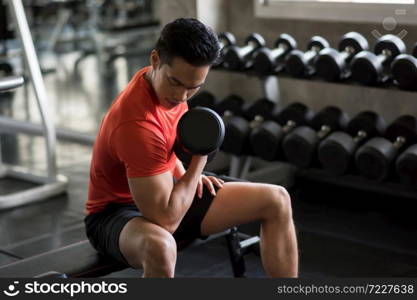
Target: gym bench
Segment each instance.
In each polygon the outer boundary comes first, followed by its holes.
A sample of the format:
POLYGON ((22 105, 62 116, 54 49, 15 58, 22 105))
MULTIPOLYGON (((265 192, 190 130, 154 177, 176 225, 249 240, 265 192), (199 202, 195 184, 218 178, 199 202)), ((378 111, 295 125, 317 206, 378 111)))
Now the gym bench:
MULTIPOLYGON (((53 250, 31 257, 20 260, 0 267, 0 278, 41 277, 55 277, 88 278, 104 276, 128 268, 127 266, 101 255, 93 248, 88 240, 84 240, 58 249, 53 250)), ((188 247, 200 245, 206 242, 222 236, 226 237, 234 277, 245 277, 245 268, 244 255, 250 250, 255 250, 260 238, 257 236, 250 237, 238 232, 237 227, 232 228, 219 234, 210 236, 207 240, 196 240, 192 242, 184 242, 178 244, 178 252, 188 247), (241 240, 243 238, 247 239, 241 240)))

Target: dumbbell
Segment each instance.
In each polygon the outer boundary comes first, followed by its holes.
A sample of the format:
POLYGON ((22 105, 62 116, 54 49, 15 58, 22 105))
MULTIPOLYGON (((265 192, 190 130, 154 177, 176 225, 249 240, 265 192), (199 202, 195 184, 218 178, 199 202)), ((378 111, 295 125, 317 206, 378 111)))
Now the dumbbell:
POLYGON ((401 54, 406 52, 406 47, 403 41, 395 35, 390 34, 382 37, 378 40, 375 46, 374 53, 367 51, 363 51, 357 54, 352 60, 350 66, 353 80, 364 85, 375 85, 387 82, 390 79, 389 68, 394 58, 401 54))
POLYGON ((202 91, 195 95, 187 102, 190 109, 199 106, 210 108, 210 109, 215 110, 216 106, 218 105, 219 101, 211 92, 207 91, 202 91))
POLYGON ((278 159, 282 156, 281 145, 284 136, 298 126, 305 125, 310 122, 314 114, 308 107, 301 103, 293 103, 277 113, 279 114, 271 120, 266 121, 261 125, 253 130, 250 135, 250 141, 253 152, 255 155, 265 160, 272 161, 278 159))
POLYGON ((339 44, 339 51, 332 48, 326 48, 321 50, 316 61, 315 65, 318 77, 322 78, 327 81, 339 81, 347 78, 351 75, 348 67, 351 60, 358 53, 369 49, 369 44, 364 36, 356 32, 349 32, 342 37, 339 44))
POLYGON ((346 127, 346 132, 338 131, 331 134, 321 142, 318 148, 318 154, 319 160, 324 169, 330 173, 336 175, 341 175, 346 173, 351 165, 351 162, 354 157, 354 154, 357 148, 373 137, 383 135, 386 128, 386 123, 384 119, 373 111, 365 111, 360 113, 351 120, 346 127))
POLYGON ((239 116, 243 115, 243 111, 244 99, 238 95, 234 94, 232 94, 226 97, 216 105, 215 110, 217 113, 223 117, 239 116))
POLYGON ((222 100, 220 100, 210 92, 206 91, 202 91, 193 97, 188 101, 188 107, 193 108, 198 106, 210 108, 216 112, 221 116, 225 114, 232 115, 242 115, 243 113, 242 108, 244 101, 240 96, 232 94, 226 97, 222 100))
POLYGON ((407 149, 400 155, 396 161, 396 171, 401 182, 407 185, 417 187, 417 144, 411 146, 407 149))
POLYGON ((251 155, 252 153, 249 136, 252 129, 257 127, 265 120, 271 119, 274 113, 276 107, 274 102, 265 98, 263 98, 251 103, 246 104, 243 108, 244 114, 240 116, 223 117, 226 129, 225 138, 221 148, 224 152, 236 155, 251 155))
POLYGON ((417 139, 417 123, 416 118, 410 115, 403 115, 397 119, 387 127, 384 137, 376 137, 371 139, 358 149, 355 155, 355 161, 357 169, 361 175, 369 179, 377 181, 382 181, 388 177, 392 164, 400 151, 410 145, 415 143, 417 139))
POLYGON ((224 55, 229 47, 236 44, 236 39, 234 35, 232 33, 228 32, 223 32, 218 35, 219 44, 220 48, 220 53, 219 57, 215 63, 214 62, 213 67, 217 67, 222 65, 224 60, 224 55))
POLYGON ((396 57, 393 62, 391 66, 391 71, 393 78, 398 86, 403 89, 412 90, 417 90, 417 42, 413 49, 412 55, 406 54, 402 54, 396 57))
POLYGON ((189 110, 180 118, 176 130, 177 135, 174 145, 174 151, 176 155, 185 165, 189 165, 193 155, 208 155, 207 162, 208 163, 212 161, 218 149, 221 145, 223 141, 225 133, 225 129, 223 121, 219 115, 214 111, 208 108, 202 107, 197 107, 189 110))
POLYGON ((235 45, 231 45, 227 50, 224 55, 223 66, 227 69, 236 71, 244 69, 248 67, 248 64, 251 59, 253 54, 258 50, 263 47, 265 47, 265 40, 260 34, 256 33, 252 33, 245 41, 246 46, 242 47, 239 47, 235 45))
POLYGON ((264 47, 260 49, 256 53, 253 60, 253 68, 254 72, 260 75, 268 75, 273 73, 280 72, 284 67, 285 58, 288 53, 293 50, 297 48, 297 44, 294 38, 287 34, 281 34, 278 38, 275 43, 275 48, 271 49, 264 47))
POLYGON ((287 55, 285 65, 286 72, 292 76, 300 78, 312 76, 315 72, 314 64, 317 57, 320 51, 324 49, 329 47, 329 43, 323 38, 319 36, 313 36, 309 42, 307 47, 308 51, 305 53, 297 49, 293 50, 287 55))
POLYGON ((331 133, 335 131, 342 130, 345 128, 348 122, 348 115, 338 108, 333 106, 327 106, 318 112, 311 121, 310 126, 301 126, 296 128, 284 137, 282 145, 285 156, 288 161, 299 167, 308 167, 312 164, 316 149, 319 142, 325 138, 331 133))
POLYGON ((245 102, 243 98, 235 94, 231 94, 225 98, 217 105, 216 110, 222 117, 225 124, 226 131, 225 138, 226 146, 223 145, 222 150, 224 151, 224 147, 232 153, 235 151, 229 149, 235 149, 240 147, 232 148, 232 144, 230 143, 230 139, 236 139, 240 141, 245 138, 239 138, 233 137, 233 133, 240 134, 239 130, 234 128, 237 124, 243 123, 246 124, 246 121, 242 119, 244 114, 243 107, 245 102), (229 130, 226 129, 229 127, 229 130), (226 133, 229 132, 229 135, 226 133))

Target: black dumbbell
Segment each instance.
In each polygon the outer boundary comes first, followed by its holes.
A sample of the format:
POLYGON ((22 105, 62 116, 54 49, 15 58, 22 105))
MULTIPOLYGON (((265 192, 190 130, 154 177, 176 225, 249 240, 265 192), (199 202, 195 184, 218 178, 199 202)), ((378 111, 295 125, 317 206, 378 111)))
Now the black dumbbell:
POLYGON ((187 102, 190 109, 199 106, 210 108, 210 109, 215 110, 219 102, 219 101, 211 92, 207 91, 202 91, 195 95, 187 102))
POLYGON ((307 49, 309 50, 305 53, 297 49, 293 50, 287 55, 285 65, 285 69, 291 76, 300 78, 312 76, 316 71, 314 65, 320 51, 324 49, 329 47, 329 43, 323 38, 319 36, 313 36, 309 42, 307 49))
POLYGON ((393 78, 398 86, 403 89, 412 90, 417 90, 417 42, 413 49, 412 55, 406 54, 402 54, 396 57, 393 62, 391 66, 391 71, 393 78))
POLYGON ((206 91, 202 91, 191 98, 188 102, 188 106, 190 109, 198 106, 205 107, 209 108, 215 111, 222 116, 225 114, 229 115, 242 115, 243 113, 242 107, 244 103, 244 99, 237 95, 233 94, 226 97, 222 100, 220 100, 210 92, 206 91))
POLYGON ((243 108, 244 114, 241 116, 224 116, 225 127, 226 129, 225 138, 221 148, 224 152, 236 155, 251 155, 252 153, 249 136, 252 129, 257 127, 265 120, 271 119, 276 108, 275 103, 269 99, 263 98, 251 103, 246 104, 243 108))
POLYGON ((380 136, 384 134, 386 127, 386 123, 384 119, 373 111, 363 111, 356 116, 347 124, 346 132, 338 131, 331 134, 321 142, 318 148, 318 154, 319 160, 324 169, 330 173, 337 175, 345 174, 352 165, 351 163, 356 149, 370 139, 376 136, 380 136))
POLYGON ((318 112, 311 121, 310 126, 301 126, 296 128, 284 137, 282 145, 285 156, 288 161, 299 167, 309 167, 313 162, 313 160, 318 143, 334 131, 343 130, 346 126, 348 122, 348 115, 338 108, 333 106, 328 106, 318 112))
POLYGON ((215 110, 219 115, 226 117, 236 116, 240 116, 244 114, 243 113, 244 99, 238 95, 232 94, 226 97, 216 105, 215 110))
POLYGON ((256 33, 252 33, 245 41, 246 46, 242 47, 239 47, 235 45, 228 47, 224 55, 223 65, 226 69, 237 71, 246 69, 252 58, 252 56, 256 51, 265 46, 265 40, 260 34, 256 33))
POLYGON ((389 34, 382 37, 378 40, 375 46, 374 53, 367 51, 363 51, 357 54, 352 60, 350 66, 353 80, 364 85, 375 85, 387 82, 390 78, 390 66, 395 57, 406 52, 406 47, 403 41, 397 36, 389 34))
POLYGON ((328 81, 339 81, 348 78, 350 75, 350 71, 348 67, 351 60, 358 53, 369 49, 369 44, 364 36, 356 32, 349 32, 343 36, 339 44, 339 51, 332 48, 326 48, 320 51, 320 52, 315 65, 318 77, 328 81))
POLYGON ((214 157, 218 149, 221 145, 223 141, 225 133, 225 129, 223 121, 219 115, 214 111, 208 108, 202 107, 197 107, 187 111, 181 118, 178 123, 176 131, 177 136, 174 145, 174 151, 176 155, 185 165, 189 165, 193 155, 208 155, 207 163, 209 163, 214 157))
POLYGON ((401 182, 407 185, 417 187, 417 144, 411 146, 402 153, 398 158, 396 162, 396 171, 401 182))
POLYGON ((223 32, 218 35, 218 38, 220 46, 220 53, 219 57, 215 63, 212 65, 215 67, 221 66, 223 63, 224 59, 224 55, 229 47, 236 44, 236 39, 234 35, 232 33, 228 32, 223 32))
POLYGON ((313 112, 305 105, 301 103, 293 103, 277 113, 279 114, 271 120, 266 121, 261 125, 253 130, 250 135, 250 141, 252 150, 255 155, 265 160, 271 161, 282 158, 281 147, 281 143, 285 135, 292 131, 295 127, 305 125, 309 123, 313 117, 313 112))
POLYGON ((356 167, 361 175, 371 180, 382 181, 387 178, 390 173, 392 164, 400 151, 410 145, 415 143, 417 139, 417 122, 415 117, 408 115, 403 115, 397 119, 387 127, 385 134, 385 138, 379 137, 372 138, 357 150, 355 157, 356 167))
POLYGON ((288 53, 293 50, 297 48, 297 44, 294 38, 287 34, 281 34, 276 41, 274 49, 270 49, 266 47, 259 49, 254 56, 253 63, 253 68, 254 72, 260 75, 267 75, 279 72, 284 68, 285 58, 288 53))

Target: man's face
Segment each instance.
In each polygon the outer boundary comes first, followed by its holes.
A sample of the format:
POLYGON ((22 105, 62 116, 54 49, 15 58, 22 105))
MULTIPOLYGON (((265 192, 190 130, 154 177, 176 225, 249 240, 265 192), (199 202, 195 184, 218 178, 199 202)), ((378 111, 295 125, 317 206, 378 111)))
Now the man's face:
POLYGON ((195 94, 204 83, 210 68, 208 65, 197 67, 191 65, 182 59, 178 57, 173 58, 170 64, 165 64, 161 65, 157 52, 156 51, 152 53, 151 59, 154 72, 153 87, 159 100, 161 105, 169 109, 173 108, 179 104, 186 101, 195 94))

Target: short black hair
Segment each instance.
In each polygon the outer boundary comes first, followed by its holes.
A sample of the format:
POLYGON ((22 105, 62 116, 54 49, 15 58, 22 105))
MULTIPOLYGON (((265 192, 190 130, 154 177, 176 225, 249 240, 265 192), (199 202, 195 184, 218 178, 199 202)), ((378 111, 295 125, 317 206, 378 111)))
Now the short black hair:
POLYGON ((213 30, 196 19, 192 18, 179 18, 168 24, 163 28, 155 48, 159 55, 162 64, 170 64, 175 56, 183 59, 188 63, 194 66, 212 65, 218 58, 220 51, 219 42, 216 34, 214 34, 213 30))

